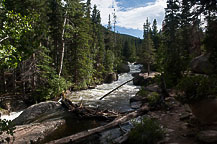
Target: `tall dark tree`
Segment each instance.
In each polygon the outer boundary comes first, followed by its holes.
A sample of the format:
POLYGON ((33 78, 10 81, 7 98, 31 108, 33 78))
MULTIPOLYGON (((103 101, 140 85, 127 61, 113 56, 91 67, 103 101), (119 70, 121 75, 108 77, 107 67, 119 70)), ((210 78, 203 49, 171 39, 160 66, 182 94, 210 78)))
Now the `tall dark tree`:
POLYGON ((179 78, 181 78, 181 74, 183 70, 183 69, 181 66, 180 46, 178 44, 179 39, 178 41, 177 31, 179 27, 180 21, 180 17, 179 12, 180 8, 180 4, 178 0, 167 0, 167 8, 164 10, 166 11, 165 18, 165 24, 163 34, 164 32, 165 38, 164 43, 165 53, 163 69, 163 75, 165 78, 167 86, 170 87, 176 84, 179 78))
POLYGON ((148 76, 150 73, 150 68, 151 64, 155 63, 154 62, 154 58, 155 58, 153 41, 152 41, 151 37, 150 22, 149 23, 148 19, 147 17, 146 23, 144 25, 144 40, 143 49, 143 53, 142 55, 144 59, 144 63, 148 64, 147 65, 148 76))

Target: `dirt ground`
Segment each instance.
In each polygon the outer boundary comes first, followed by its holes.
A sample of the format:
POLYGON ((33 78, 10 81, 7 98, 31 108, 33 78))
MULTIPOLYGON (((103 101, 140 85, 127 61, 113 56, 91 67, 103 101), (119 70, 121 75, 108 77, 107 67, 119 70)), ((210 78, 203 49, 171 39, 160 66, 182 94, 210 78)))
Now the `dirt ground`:
POLYGON ((182 105, 172 96, 165 99, 168 106, 165 110, 163 110, 151 111, 147 114, 154 118, 158 119, 165 131, 165 139, 162 141, 158 143, 160 144, 202 144, 197 140, 196 136, 199 131, 199 127, 200 129, 201 127, 199 123, 194 117, 191 112, 191 111, 187 105, 182 105))

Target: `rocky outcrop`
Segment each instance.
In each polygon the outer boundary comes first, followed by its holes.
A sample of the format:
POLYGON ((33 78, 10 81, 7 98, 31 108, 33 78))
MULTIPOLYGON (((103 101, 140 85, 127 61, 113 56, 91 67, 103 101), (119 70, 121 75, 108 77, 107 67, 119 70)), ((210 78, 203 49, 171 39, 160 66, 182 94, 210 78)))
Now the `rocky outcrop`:
POLYGON ((198 102, 191 104, 189 104, 190 108, 191 108, 192 112, 195 116, 198 119, 203 123, 212 123, 217 122, 217 114, 216 116, 217 108, 217 99, 205 99, 207 100, 202 100, 198 102))
POLYGON ((200 142, 211 143, 216 143, 217 141, 217 131, 213 130, 207 130, 199 132, 199 134, 197 136, 198 140, 202 141, 200 142))
POLYGON ((119 64, 117 68, 117 72, 120 74, 121 73, 126 73, 130 72, 130 66, 129 68, 128 64, 127 64, 121 63, 123 64, 119 64))
POLYGON ((106 77, 104 81, 106 83, 111 83, 118 80, 118 75, 117 74, 113 72, 114 73, 109 73, 106 77))
POLYGON ((214 67, 210 62, 209 60, 210 54, 204 54, 202 55, 197 57, 192 60, 190 66, 191 64, 191 69, 194 73, 205 74, 210 74, 214 73, 214 67))
POLYGON ((162 93, 162 89, 158 86, 160 85, 155 84, 151 84, 146 87, 144 89, 148 91, 153 92, 162 93))
POLYGON ((137 76, 136 74, 133 80, 133 84, 137 86, 145 86, 149 84, 152 80, 152 78, 144 78, 144 76, 139 74, 137 76))
POLYGON ((139 77, 137 76, 141 73, 137 72, 139 73, 132 73, 131 75, 134 77, 139 77))
POLYGON ((0 139, 1 143, 5 144, 9 143, 7 142, 8 140, 10 144, 11 143, 18 144, 27 144, 38 143, 50 134, 52 133, 63 125, 65 124, 65 120, 56 120, 52 121, 48 121, 41 123, 35 123, 24 125, 16 126, 16 128, 14 131, 14 135, 12 136, 5 133, 1 135, 0 134, 0 139))
POLYGON ((48 119, 49 115, 51 117, 55 117, 53 116, 58 115, 64 112, 64 108, 57 102, 53 101, 49 101, 47 102, 42 102, 38 104, 33 105, 28 108, 24 110, 22 114, 14 120, 13 119, 13 124, 18 125, 28 124, 34 122, 43 121, 43 119, 48 119))

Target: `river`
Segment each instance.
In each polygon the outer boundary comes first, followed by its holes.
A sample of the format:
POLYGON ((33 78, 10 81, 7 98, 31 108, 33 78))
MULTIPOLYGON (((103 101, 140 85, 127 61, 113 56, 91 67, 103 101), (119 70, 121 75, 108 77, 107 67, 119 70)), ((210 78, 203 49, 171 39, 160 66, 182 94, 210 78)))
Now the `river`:
POLYGON ((134 65, 133 63, 129 63, 130 71, 129 73, 119 74, 118 79, 118 81, 116 81, 110 84, 106 84, 98 85, 95 89, 91 89, 74 92, 69 96, 69 98, 72 102, 77 103, 81 102, 81 99, 83 104, 83 105, 91 107, 99 107, 99 108, 112 110, 120 112, 132 111, 133 110, 130 106, 129 99, 134 96, 138 91, 140 87, 141 86, 135 86, 132 81, 121 87, 106 97, 102 100, 99 100, 100 98, 115 88, 127 81, 133 79, 132 74, 140 71, 139 67, 142 65, 134 65))
MULTIPOLYGON (((140 87, 138 86, 133 85, 132 81, 121 87, 106 97, 102 100, 99 100, 101 97, 120 85, 127 81, 133 79, 132 74, 140 71, 139 67, 142 65, 134 65, 133 63, 129 63, 130 71, 129 73, 119 74, 118 79, 118 81, 116 81, 110 84, 106 84, 98 85, 95 89, 91 89, 74 92, 69 96, 69 99, 74 103, 80 103, 81 101, 84 106, 94 107, 98 107, 100 109, 106 109, 113 110, 119 112, 125 112, 132 111, 131 107, 130 106, 129 99, 134 96, 138 92, 140 87)), ((12 120, 19 116, 22 112, 22 111, 18 112, 13 112, 9 114, 11 115, 3 115, 2 114, 1 119, 12 120)))

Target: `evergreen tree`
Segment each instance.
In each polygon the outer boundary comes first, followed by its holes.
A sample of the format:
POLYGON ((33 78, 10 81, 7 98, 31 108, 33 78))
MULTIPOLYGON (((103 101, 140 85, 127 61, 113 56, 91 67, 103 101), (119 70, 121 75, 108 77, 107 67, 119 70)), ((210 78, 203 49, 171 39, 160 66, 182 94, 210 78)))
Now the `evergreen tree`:
POLYGON ((69 21, 72 22, 67 25, 66 35, 67 47, 71 49, 67 50, 69 51, 70 57, 67 65, 71 68, 69 69, 71 74, 72 71, 72 76, 71 81, 72 81, 74 85, 74 89, 80 89, 87 88, 92 82, 93 69, 91 52, 89 43, 90 39, 88 20, 85 16, 85 12, 83 6, 78 2, 80 1, 68 1, 69 13, 69 21))
POLYGON ((167 0, 167 8, 165 9, 166 13, 164 22, 165 20, 164 32, 163 30, 165 37, 164 35, 165 40, 164 41, 165 55, 163 61, 164 65, 163 66, 163 75, 165 79, 167 86, 167 87, 171 87, 177 84, 178 79, 181 78, 181 74, 183 70, 183 69, 181 66, 180 46, 178 44, 177 32, 180 22, 179 9, 180 11, 179 2, 178 0, 167 0))
POLYGON ((125 41, 123 49, 123 56, 124 56, 126 61, 129 60, 131 54, 130 49, 130 45, 129 41, 125 41))
POLYGON ((153 64, 154 60, 154 49, 153 42, 151 38, 151 35, 150 24, 148 20, 148 19, 147 17, 146 23, 144 25, 144 46, 143 44, 144 48, 143 46, 144 52, 143 50, 143 55, 145 62, 147 64, 148 76, 150 73, 150 65, 153 64))
POLYGON ((157 27, 157 21, 155 18, 153 22, 152 28, 151 35, 152 33, 151 37, 154 45, 154 49, 157 50, 158 49, 160 44, 159 45, 160 41, 157 27))
POLYGON ((95 57, 94 61, 95 61, 94 67, 96 70, 94 76, 96 81, 94 82, 98 83, 101 83, 103 81, 103 77, 105 69, 103 63, 104 65, 105 56, 105 52, 104 39, 102 31, 101 22, 101 18, 99 10, 98 11, 96 6, 95 4, 92 13, 92 18, 91 16, 93 27, 93 46, 96 50, 95 57))

